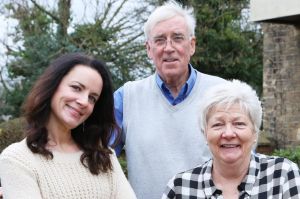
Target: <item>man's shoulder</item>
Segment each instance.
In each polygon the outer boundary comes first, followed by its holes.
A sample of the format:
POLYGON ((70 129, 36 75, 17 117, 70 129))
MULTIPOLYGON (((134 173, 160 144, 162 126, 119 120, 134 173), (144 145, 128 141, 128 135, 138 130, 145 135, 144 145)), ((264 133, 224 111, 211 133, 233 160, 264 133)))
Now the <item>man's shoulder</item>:
POLYGON ((123 88, 126 89, 134 87, 143 87, 153 81, 154 77, 154 75, 150 75, 152 76, 149 76, 145 78, 132 81, 129 81, 124 84, 123 88))
POLYGON ((226 81, 226 80, 218 76, 207 74, 197 71, 197 77, 199 77, 199 80, 202 81, 217 82, 221 82, 219 83, 224 82, 226 81))
POLYGON ((218 84, 220 84, 225 82, 228 81, 220 77, 203 73, 199 72, 197 72, 197 79, 195 85, 196 90, 199 90, 199 94, 202 95, 201 93, 205 92, 207 89, 218 84))

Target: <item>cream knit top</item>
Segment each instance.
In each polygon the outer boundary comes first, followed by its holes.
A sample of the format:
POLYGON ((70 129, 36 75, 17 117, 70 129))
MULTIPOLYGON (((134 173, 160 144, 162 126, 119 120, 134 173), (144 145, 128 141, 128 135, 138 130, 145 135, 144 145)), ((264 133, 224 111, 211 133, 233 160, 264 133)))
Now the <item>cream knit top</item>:
POLYGON ((107 173, 101 173, 98 175, 91 174, 89 170, 82 165, 80 158, 82 152, 70 153, 53 152, 53 159, 48 160, 41 155, 32 153, 26 144, 26 140, 25 139, 20 142, 12 144, 4 150, 0 156, 0 177, 3 188, 4 198, 9 199, 77 199, 135 199, 136 197, 123 172, 115 155, 111 156, 113 166, 113 170, 107 173))

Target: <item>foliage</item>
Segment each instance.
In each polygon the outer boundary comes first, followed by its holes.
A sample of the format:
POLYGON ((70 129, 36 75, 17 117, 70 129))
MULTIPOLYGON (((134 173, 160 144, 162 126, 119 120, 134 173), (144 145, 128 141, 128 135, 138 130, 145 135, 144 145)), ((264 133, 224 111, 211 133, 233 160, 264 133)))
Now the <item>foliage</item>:
POLYGON ((259 27, 247 22, 248 14, 246 11, 248 10, 249 0, 234 1, 230 0, 181 0, 182 3, 193 6, 197 21, 196 34, 197 41, 196 46, 196 52, 192 59, 192 63, 199 71, 210 74, 220 76, 227 79, 240 79, 250 84, 257 90, 258 94, 262 94, 262 71, 263 67, 262 62, 262 32, 257 28, 259 27))
POLYGON ((139 24, 143 23, 144 19, 140 16, 143 11, 143 7, 129 11, 121 16, 121 12, 128 0, 119 0, 121 1, 108 0, 98 1, 98 7, 104 7, 102 12, 98 11, 94 19, 90 22, 72 22, 71 8, 72 0, 58 0, 55 8, 50 8, 39 4, 35 0, 15 2, 11 0, 5 7, 10 18, 17 20, 18 24, 15 28, 14 34, 11 35, 16 46, 11 46, 7 45, 6 54, 10 61, 8 62, 7 67, 10 79, 14 80, 13 89, 6 89, 2 96, 5 106, 1 107, 0 114, 11 115, 17 118, 20 114, 20 107, 33 83, 42 72, 49 64, 50 61, 59 55, 68 52, 84 52, 106 61, 107 65, 111 72, 113 81, 116 88, 128 81, 151 72, 150 64, 146 57, 143 43, 139 38, 143 34, 139 24))
POLYGON ((127 164, 125 151, 123 149, 119 157, 118 158, 120 164, 125 175, 128 176, 127 164))
POLYGON ((295 147, 295 148, 279 149, 274 151, 272 155, 277 156, 284 157, 292 161, 297 164, 298 164, 299 168, 300 166, 300 147, 295 147))
POLYGON ((19 119, 14 119, 7 122, 0 123, 0 154, 2 150, 11 144, 15 142, 21 141, 24 138, 23 133, 24 126, 25 124, 23 119, 17 118, 19 119))

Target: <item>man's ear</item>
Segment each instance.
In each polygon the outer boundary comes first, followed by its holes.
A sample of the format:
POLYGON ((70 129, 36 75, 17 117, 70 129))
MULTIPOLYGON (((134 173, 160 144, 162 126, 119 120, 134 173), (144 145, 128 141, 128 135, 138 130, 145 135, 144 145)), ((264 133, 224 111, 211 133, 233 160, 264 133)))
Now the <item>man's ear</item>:
POLYGON ((148 58, 151 59, 152 59, 151 47, 148 41, 146 41, 145 45, 147 52, 148 58))
POLYGON ((195 52, 196 46, 196 38, 194 37, 192 37, 190 41, 191 48, 190 49, 190 56, 193 56, 195 52))

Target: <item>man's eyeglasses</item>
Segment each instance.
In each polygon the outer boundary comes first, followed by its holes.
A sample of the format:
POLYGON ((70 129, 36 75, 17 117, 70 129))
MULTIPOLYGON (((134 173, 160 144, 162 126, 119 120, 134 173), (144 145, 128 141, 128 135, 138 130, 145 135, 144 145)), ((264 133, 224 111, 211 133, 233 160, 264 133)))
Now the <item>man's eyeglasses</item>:
POLYGON ((154 45, 158 48, 165 48, 167 46, 168 42, 169 42, 172 47, 178 47, 182 45, 187 39, 184 35, 180 34, 172 36, 169 38, 163 36, 155 37, 152 39, 154 45))

